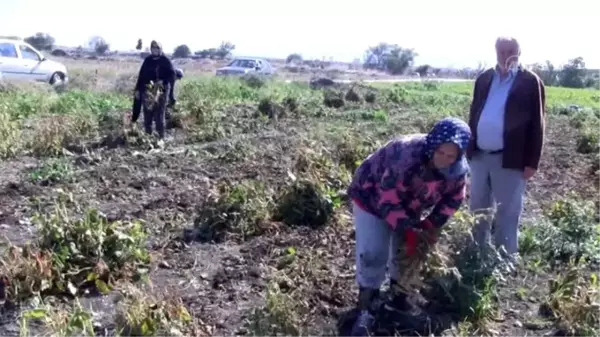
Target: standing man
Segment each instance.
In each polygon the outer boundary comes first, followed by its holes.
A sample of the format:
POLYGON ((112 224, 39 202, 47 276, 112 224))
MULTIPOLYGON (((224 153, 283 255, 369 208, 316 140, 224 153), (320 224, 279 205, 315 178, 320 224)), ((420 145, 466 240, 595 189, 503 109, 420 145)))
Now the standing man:
POLYGON ((536 173, 542 152, 544 135, 545 99, 545 88, 539 77, 519 64, 520 48, 518 41, 513 38, 500 37, 496 41, 497 66, 480 74, 475 82, 472 102, 470 108, 469 125, 472 131, 472 138, 467 152, 471 168, 470 197, 470 208, 474 213, 487 215, 478 219, 473 231, 474 239, 481 245, 490 244, 492 219, 490 210, 496 202, 494 243, 497 248, 503 247, 514 262, 518 256, 518 230, 523 204, 526 182, 536 173))

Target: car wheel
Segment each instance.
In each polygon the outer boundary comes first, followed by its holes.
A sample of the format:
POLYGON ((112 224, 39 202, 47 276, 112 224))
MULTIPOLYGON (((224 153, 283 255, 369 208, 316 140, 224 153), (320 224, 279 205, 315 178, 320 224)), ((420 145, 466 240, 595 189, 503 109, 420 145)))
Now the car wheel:
POLYGON ((54 85, 62 83, 63 79, 63 77, 60 72, 56 72, 51 76, 50 81, 50 85, 54 85))

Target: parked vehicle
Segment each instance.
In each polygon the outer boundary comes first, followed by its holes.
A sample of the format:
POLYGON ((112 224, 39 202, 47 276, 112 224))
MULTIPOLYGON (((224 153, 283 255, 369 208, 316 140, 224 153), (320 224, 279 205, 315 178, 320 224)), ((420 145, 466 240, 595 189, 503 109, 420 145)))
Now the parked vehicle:
POLYGON ((252 73, 256 74, 265 75, 271 75, 275 73, 275 68, 267 61, 263 59, 257 58, 236 58, 226 66, 216 70, 216 76, 239 75, 243 75, 252 73))
POLYGON ((30 80, 44 82, 48 83, 52 85, 59 84, 65 84, 69 81, 66 66, 58 62, 47 59, 42 53, 29 44, 22 40, 0 39, 0 73, 2 73, 4 81, 17 80, 30 80))

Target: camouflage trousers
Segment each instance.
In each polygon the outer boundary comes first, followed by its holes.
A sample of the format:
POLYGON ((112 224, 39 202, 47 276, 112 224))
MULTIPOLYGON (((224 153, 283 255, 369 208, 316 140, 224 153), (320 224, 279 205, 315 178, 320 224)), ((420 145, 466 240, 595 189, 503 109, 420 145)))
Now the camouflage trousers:
POLYGON ((385 280, 388 271, 390 278, 397 281, 398 291, 411 292, 421 287, 421 271, 427 260, 428 254, 434 247, 428 241, 425 234, 418 230, 411 233, 401 228, 394 232, 385 221, 365 211, 354 203, 353 210, 356 239, 356 280, 360 288, 379 289, 385 280), (413 249, 407 245, 407 237, 414 234, 416 245, 413 249))

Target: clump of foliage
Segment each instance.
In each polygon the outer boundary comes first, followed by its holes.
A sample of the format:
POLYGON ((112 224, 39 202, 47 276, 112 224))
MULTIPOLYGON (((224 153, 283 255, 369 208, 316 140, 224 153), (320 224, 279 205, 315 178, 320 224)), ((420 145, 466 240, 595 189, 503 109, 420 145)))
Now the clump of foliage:
POLYGON ((261 99, 258 105, 258 111, 272 119, 276 119, 281 115, 283 115, 284 111, 283 107, 276 102, 269 98, 265 98, 261 99))
POLYGON ((328 107, 335 108, 340 108, 344 106, 345 104, 344 95, 343 93, 336 90, 330 89, 329 89, 324 92, 324 97, 323 104, 328 107))
POLYGON ((45 161, 38 167, 29 173, 29 177, 32 182, 39 184, 43 186, 50 185, 62 182, 65 183, 71 182, 73 178, 73 167, 70 162, 62 158, 52 158, 45 161))
POLYGON ((514 269, 512 263, 503 258, 503 254, 491 246, 480 247, 475 241, 470 231, 476 218, 470 214, 459 211, 454 217, 451 224, 445 227, 441 240, 448 244, 443 247, 438 244, 430 253, 425 268, 423 288, 427 298, 432 299, 447 312, 469 321, 475 333, 485 334, 490 322, 499 314, 495 296, 496 288, 503 275, 514 269))
POLYGON ((597 336, 599 332, 598 325, 600 321, 600 294, 597 274, 586 272, 587 267, 580 262, 572 259, 567 269, 549 281, 549 294, 540 307, 540 312, 550 316, 554 319, 561 335, 570 336, 597 336))
POLYGON ((0 158, 9 158, 17 155, 21 133, 18 122, 11 119, 11 117, 8 113, 0 112, 0 158))
POLYGON ((359 137, 348 135, 344 140, 338 143, 336 147, 336 154, 339 159, 340 164, 350 171, 350 173, 354 174, 356 170, 368 156, 376 150, 380 144, 369 139, 364 139, 360 142, 354 141, 359 137))
POLYGON ((95 209, 87 209, 81 218, 71 217, 63 202, 59 202, 51 214, 38 213, 31 219, 38 229, 39 240, 32 246, 20 247, 12 246, 0 261, 0 275, 8 300, 18 300, 34 294, 53 292, 76 294, 82 289, 94 288, 101 292, 107 292, 116 280, 124 278, 136 278, 145 274, 150 257, 146 247, 146 234, 143 224, 139 221, 129 222, 109 221, 95 209))
POLYGON ((252 180, 248 180, 232 184, 221 184, 215 194, 210 196, 208 201, 203 205, 195 221, 195 236, 197 240, 221 242, 230 237, 241 240, 264 233, 268 226, 268 219, 270 219, 273 207, 272 192, 260 182, 252 180))
POLYGON ((257 89, 261 88, 265 86, 267 82, 265 78, 265 77, 255 74, 250 73, 243 76, 240 79, 243 83, 251 88, 256 89, 257 89))
POLYGON ((45 303, 41 303, 33 309, 27 310, 22 313, 20 321, 20 337, 29 336, 29 321, 41 321, 44 325, 44 330, 48 335, 57 336, 87 336, 91 337, 95 336, 93 317, 92 313, 82 307, 79 301, 77 301, 73 307, 61 306, 55 307, 45 303))
POLYGON ((315 182, 303 180, 296 180, 289 186, 285 188, 282 194, 278 199, 278 207, 275 214, 274 219, 290 225, 306 226, 316 228, 323 226, 330 220, 333 214, 335 204, 341 204, 339 197, 327 193, 328 191, 324 190, 323 186, 315 182))
POLYGON ((58 156, 64 153, 62 149, 83 146, 84 142, 97 134, 98 128, 97 122, 88 115, 82 114, 74 114, 70 115, 51 115, 40 118, 34 125, 32 134, 26 141, 25 147, 35 155, 40 157, 49 156, 58 156))
POLYGON ((351 178, 350 172, 333 160, 332 155, 324 147, 312 143, 298 149, 295 156, 296 161, 294 169, 294 175, 324 185, 326 189, 332 189, 336 190, 345 189, 350 182, 351 178))
POLYGON ((577 139, 576 150, 580 153, 584 154, 597 153, 600 151, 600 135, 597 131, 597 129, 586 128, 586 129, 582 131, 577 139))
POLYGON ((197 328, 194 323, 193 318, 181 300, 178 298, 163 296, 151 296, 139 289, 131 287, 127 287, 122 290, 123 297, 118 305, 116 317, 116 328, 119 335, 124 336, 180 336, 199 335, 195 333, 197 328))
POLYGON ((572 197, 556 201, 547 213, 546 219, 542 219, 523 228, 520 238, 520 251, 522 255, 536 255, 553 265, 567 262, 572 259, 583 259, 590 262, 598 262, 600 255, 600 224, 598 220, 594 203, 590 201, 585 201, 572 197))

